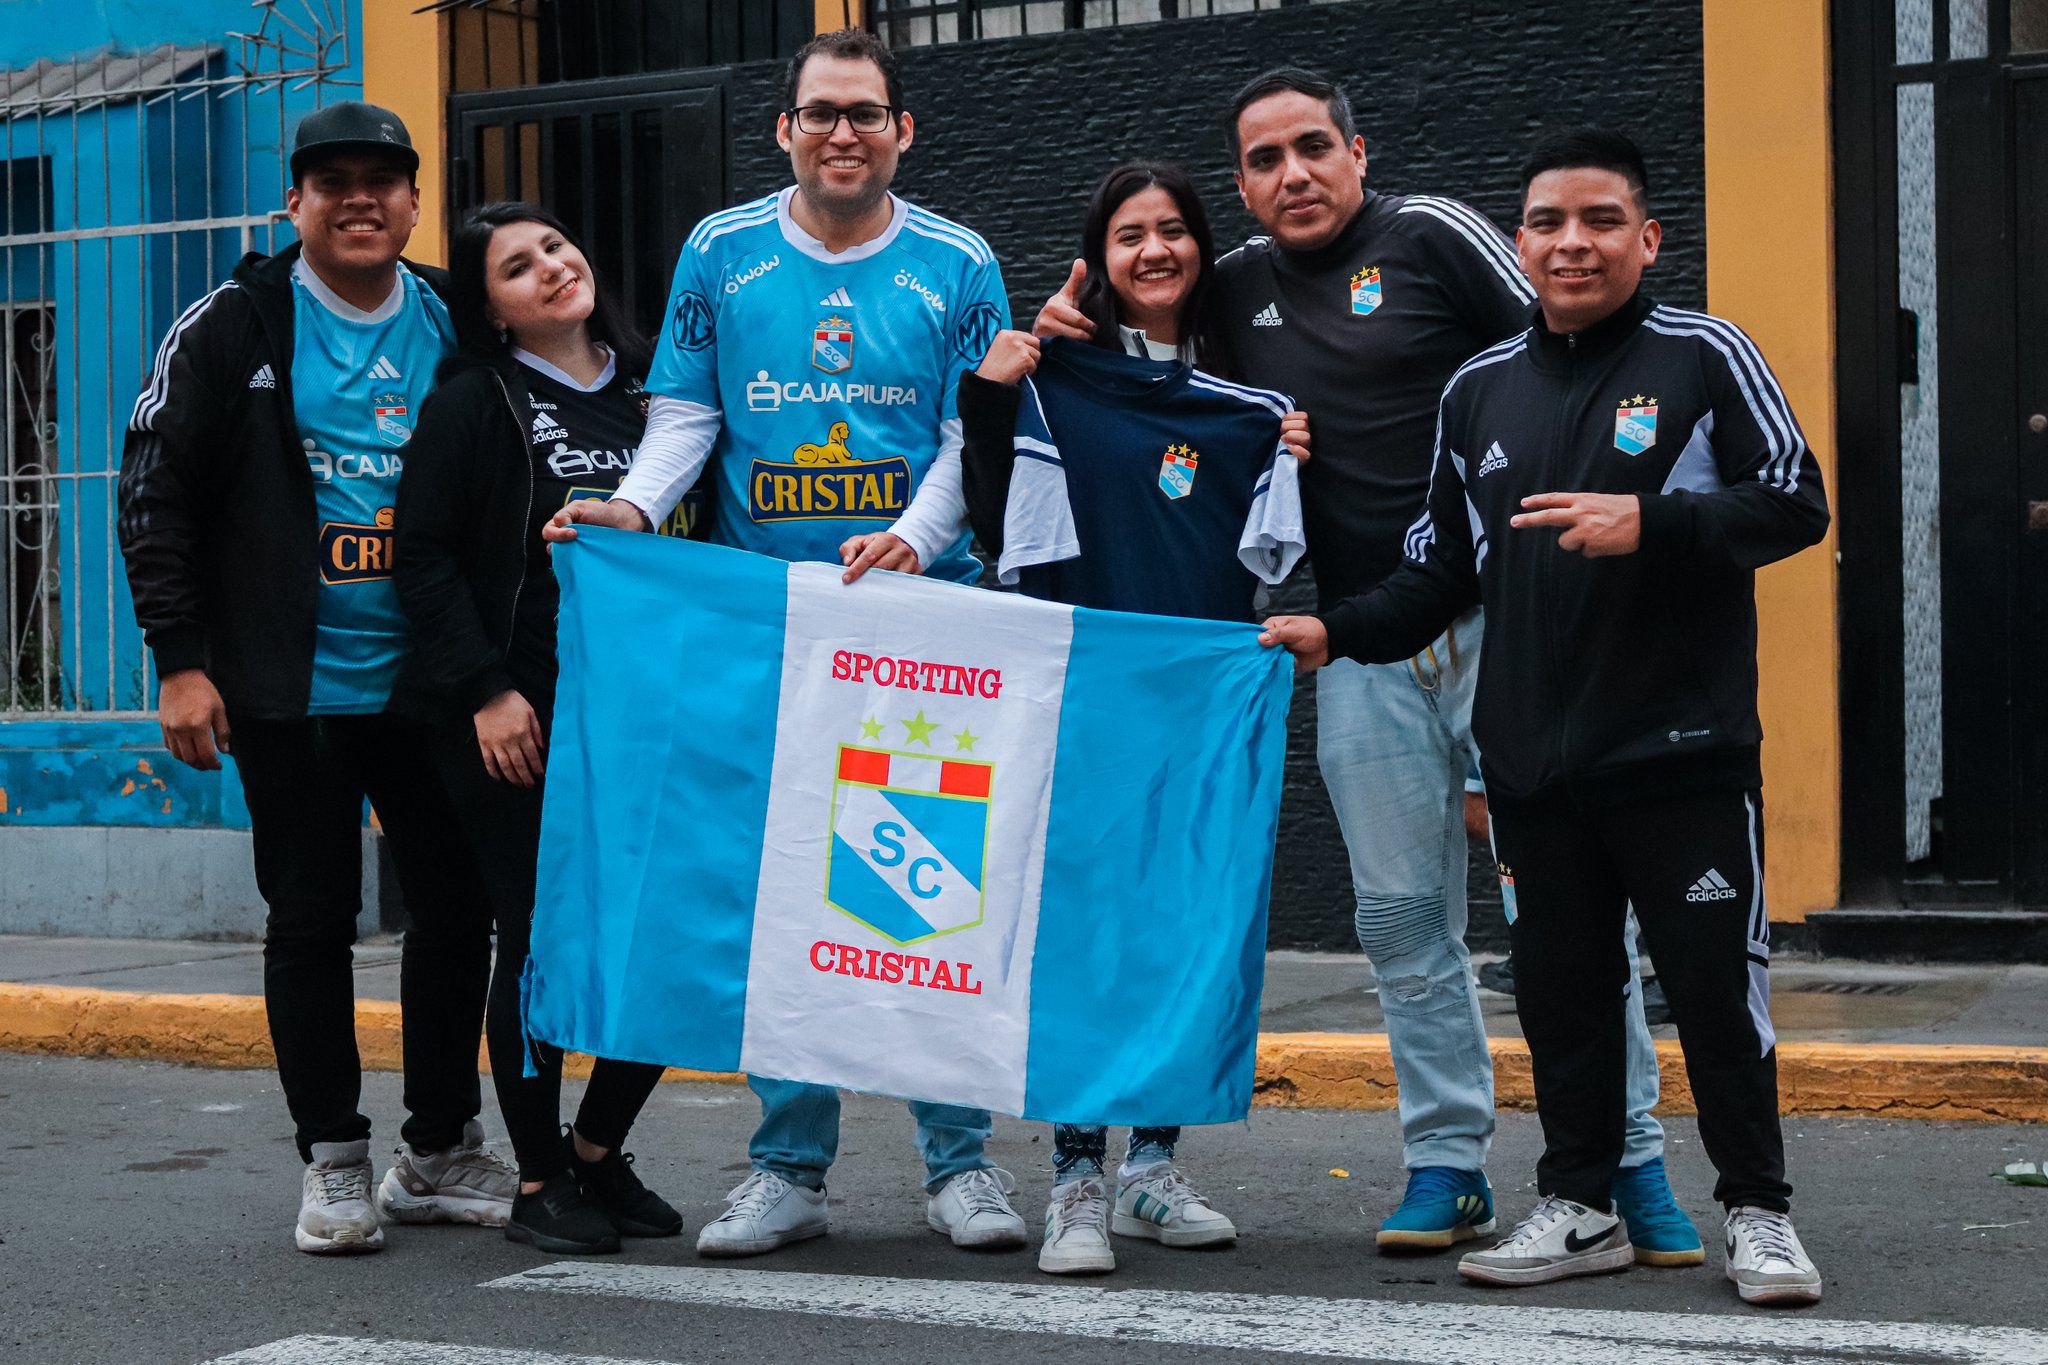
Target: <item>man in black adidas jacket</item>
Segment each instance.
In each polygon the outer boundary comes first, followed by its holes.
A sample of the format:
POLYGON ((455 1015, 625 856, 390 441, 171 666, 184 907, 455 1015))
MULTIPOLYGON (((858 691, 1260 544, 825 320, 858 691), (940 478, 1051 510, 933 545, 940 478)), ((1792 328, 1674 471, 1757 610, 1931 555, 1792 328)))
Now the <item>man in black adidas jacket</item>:
POLYGON ((1589 129, 1549 141, 1526 163, 1518 255, 1540 298, 1534 326, 1467 361, 1443 393, 1428 506, 1406 534, 1404 563, 1378 587, 1309 617, 1274 617, 1261 640, 1290 648, 1304 669, 1341 657, 1375 661, 1405 658, 1457 615, 1484 601, 1489 631, 1474 714, 1504 887, 1512 893, 1518 1005, 1530 1047, 1546 1149, 1537 1171, 1541 1203, 1503 1242, 1460 1263, 1468 1278, 1518 1285, 1626 1267, 1634 1253, 1609 1200, 1624 1135, 1624 914, 1632 902, 1672 1004, 1726 1223, 1727 1274, 1748 1302, 1817 1302, 1821 1282, 1789 1223, 1767 981, 1753 571, 1821 540, 1829 518, 1819 470, 1761 353, 1737 327, 1714 317, 1652 305, 1637 289, 1662 235, 1647 213, 1646 172, 1632 141, 1589 129))
POLYGON ((366 795, 381 820, 410 915, 401 975, 406 1108, 405 1143, 375 1202, 394 1220, 504 1224, 515 1178, 482 1144, 477 1057, 489 963, 489 920, 470 850, 430 758, 429 728, 390 709, 390 686, 408 645, 391 582, 392 504, 410 420, 450 339, 443 272, 400 260, 418 213, 417 156, 395 114, 350 101, 308 114, 296 131, 288 205, 300 242, 271 257, 245 256, 230 279, 184 312, 164 339, 127 431, 119 489, 119 531, 135 608, 162 682, 159 710, 166 745, 178 760, 209 771, 231 752, 249 807, 257 883, 266 903, 264 992, 279 1076, 307 1168, 294 1241, 303 1252, 356 1252, 380 1247, 354 1028, 352 947, 360 902, 362 809, 366 795))

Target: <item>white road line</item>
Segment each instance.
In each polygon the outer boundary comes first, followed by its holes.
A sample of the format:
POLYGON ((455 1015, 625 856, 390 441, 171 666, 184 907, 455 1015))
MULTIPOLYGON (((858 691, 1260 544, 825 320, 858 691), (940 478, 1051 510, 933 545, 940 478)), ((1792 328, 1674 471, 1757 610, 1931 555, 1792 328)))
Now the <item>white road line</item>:
POLYGON ((886 1321, 1206 1346, 1374 1361, 1514 1360, 1519 1365, 1702 1365, 1706 1362, 1770 1361, 1774 1365, 1848 1365, 1852 1362, 1911 1362, 1915 1365, 2039 1365, 2048 1359, 2048 1332, 2017 1328, 1866 1322, 1753 1311, 1716 1315, 1563 1309, 1517 1305, 1474 1288, 1468 1301, 1412 1303, 1270 1295, 1100 1289, 1021 1282, 989 1283, 745 1270, 561 1262, 492 1281, 483 1287, 758 1309, 886 1321))
POLYGON ((454 1344, 381 1340, 303 1334, 218 1358, 205 1365, 332 1365, 341 1360, 353 1365, 666 1365, 662 1362, 491 1348, 454 1344))

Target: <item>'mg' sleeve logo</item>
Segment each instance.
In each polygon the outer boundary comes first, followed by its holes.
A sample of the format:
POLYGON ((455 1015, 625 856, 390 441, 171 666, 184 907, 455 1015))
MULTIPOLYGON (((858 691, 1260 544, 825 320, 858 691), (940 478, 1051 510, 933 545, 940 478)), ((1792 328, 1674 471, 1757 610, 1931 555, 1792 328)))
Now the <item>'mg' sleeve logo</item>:
POLYGON ((324 523, 320 532, 320 570, 323 583, 336 585, 388 579, 392 572, 395 536, 395 510, 386 506, 376 512, 373 524, 324 523))
POLYGON ((862 519, 895 520, 908 505, 911 483, 909 461, 902 456, 863 461, 846 446, 850 433, 847 422, 832 423, 824 443, 800 443, 786 462, 752 460, 748 478, 749 515, 755 523, 821 519, 862 519))
POLYGON ((699 293, 685 291, 676 298, 671 321, 671 339, 677 348, 687 351, 699 351, 711 345, 715 337, 714 317, 709 302, 699 293))

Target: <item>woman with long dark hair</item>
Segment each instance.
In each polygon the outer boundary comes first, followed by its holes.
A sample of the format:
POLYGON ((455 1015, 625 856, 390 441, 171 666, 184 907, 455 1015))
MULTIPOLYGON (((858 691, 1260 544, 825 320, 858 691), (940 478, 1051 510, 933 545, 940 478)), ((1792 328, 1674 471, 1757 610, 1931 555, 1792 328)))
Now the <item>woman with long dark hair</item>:
MULTIPOLYGON (((983 365, 960 380, 964 485, 975 535, 1010 576, 1004 546, 1022 380, 1039 375, 1039 414, 1054 410, 1054 383, 1124 394, 1133 407, 1173 401, 1188 418, 1215 423, 1217 407, 1265 405, 1252 422, 1265 444, 1203 451, 1198 462, 1180 445, 1182 464, 1163 472, 1159 447, 1119 441, 1108 431, 1091 432, 1085 449, 1062 451, 1066 499, 1079 526, 1079 571, 1060 563, 1021 571, 1025 592, 1076 605, 1220 619, 1249 619, 1257 580, 1237 554, 1238 530, 1252 514, 1256 483, 1276 458, 1273 421, 1283 411, 1278 396, 1231 386, 1199 372, 1222 368, 1205 314, 1214 255, 1206 212, 1189 176, 1169 163, 1133 162, 1114 167, 1098 183, 1084 217, 1080 256, 1063 292, 1093 324, 1090 342, 1120 355, 1113 363, 1074 340, 1052 343, 1069 349, 1041 357, 1039 339, 1019 331, 1000 332, 983 365), (1227 528, 1227 542, 1188 538, 1187 522, 1227 528)), ((1054 1125, 1054 1178, 1039 1266, 1054 1274, 1099 1273, 1115 1268, 1109 1234, 1144 1237, 1176 1248, 1232 1242, 1237 1231, 1174 1163, 1180 1128, 1132 1128, 1112 1200, 1106 1178, 1107 1131, 1104 1125, 1059 1123, 1054 1125)), ((1280 422, 1290 464, 1307 453, 1307 417, 1291 412, 1280 422)))
POLYGON ((493 203, 473 210, 452 238, 450 306, 458 340, 420 414, 400 485, 395 577, 417 651, 402 686, 445 717, 435 755, 478 853, 498 932, 486 1027, 493 1079, 522 1177, 505 1235, 556 1254, 618 1251, 621 1236, 675 1236, 681 1216, 639 1181, 620 1145, 663 1072, 661 1066, 599 1059, 572 1127, 559 1127, 561 1053, 534 1043, 530 1077, 520 1009, 520 980, 529 950, 547 747, 555 695, 557 586, 539 528, 569 499, 608 494, 629 466, 644 429, 649 344, 629 327, 562 221, 530 204, 493 203))

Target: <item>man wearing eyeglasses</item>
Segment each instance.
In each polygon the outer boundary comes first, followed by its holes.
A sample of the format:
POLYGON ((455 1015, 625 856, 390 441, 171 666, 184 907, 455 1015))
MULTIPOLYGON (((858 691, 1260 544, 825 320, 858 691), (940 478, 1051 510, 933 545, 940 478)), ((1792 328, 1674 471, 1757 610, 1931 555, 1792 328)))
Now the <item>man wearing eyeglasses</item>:
MULTIPOLYGON (((675 274, 666 327, 647 387, 654 396, 636 463, 610 501, 576 500, 557 514, 549 539, 571 539, 578 521, 637 530, 660 524, 701 476, 714 481, 713 541, 789 560, 843 563, 848 583, 875 567, 972 582, 981 569, 969 551, 954 395, 960 374, 979 365, 997 331, 1010 325, 1006 294, 992 251, 977 234, 888 192, 900 158, 914 139, 892 53, 870 34, 852 29, 817 36, 792 58, 776 138, 791 157, 795 186, 703 219, 685 242, 675 274)), ((752 1256, 828 1231, 824 1178, 836 1152, 840 1101, 832 1088, 754 1077, 765 1113, 749 1147, 753 1172, 729 1194, 725 1212, 699 1233, 700 1255, 752 1256)), ((988 1113, 954 1106, 912 1103, 927 1174, 927 1224, 963 1247, 1023 1246, 1025 1227, 1005 1197, 1015 1183, 987 1162, 988 1113)))

